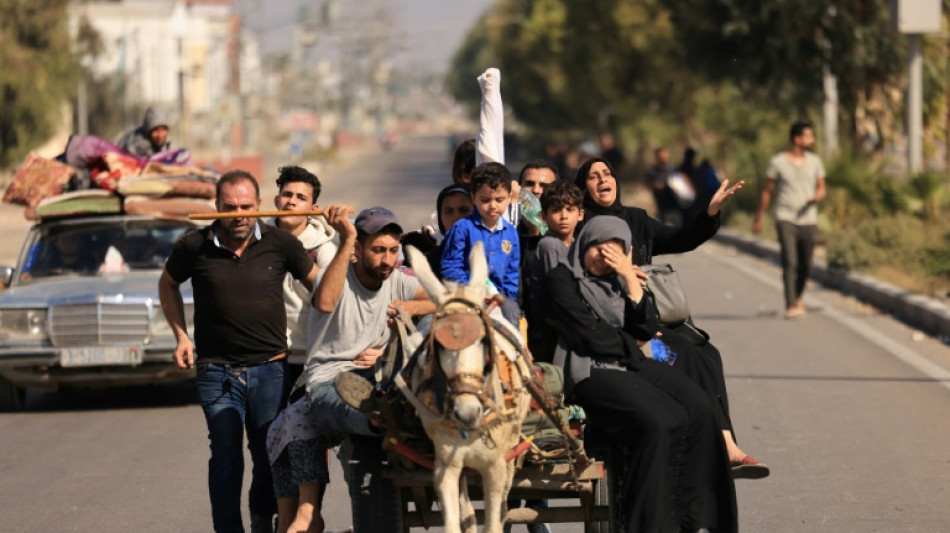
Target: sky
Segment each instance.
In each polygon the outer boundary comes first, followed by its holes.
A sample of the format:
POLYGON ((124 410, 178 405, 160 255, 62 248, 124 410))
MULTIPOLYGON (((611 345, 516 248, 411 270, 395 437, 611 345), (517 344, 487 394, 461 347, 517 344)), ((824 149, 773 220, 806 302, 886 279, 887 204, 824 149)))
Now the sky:
MULTIPOLYGON (((470 27, 495 0, 375 0, 389 7, 397 19, 397 31, 404 38, 405 50, 395 58, 398 65, 413 66, 425 65, 436 71, 445 71, 452 56, 470 27)), ((236 0, 237 7, 245 12, 248 26, 261 36, 263 52, 289 51, 292 41, 292 28, 301 4, 309 4, 312 0, 236 0)), ((369 3, 371 0, 338 0, 343 3, 356 1, 369 3)))

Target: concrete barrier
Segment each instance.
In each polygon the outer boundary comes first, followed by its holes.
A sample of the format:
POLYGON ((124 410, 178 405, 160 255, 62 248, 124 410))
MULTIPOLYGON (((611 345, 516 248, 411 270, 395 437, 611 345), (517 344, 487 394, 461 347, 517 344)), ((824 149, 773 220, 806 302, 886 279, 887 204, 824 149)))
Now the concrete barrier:
MULTIPOLYGON (((812 265, 811 279, 827 287, 854 297, 898 318, 911 326, 945 340, 950 339, 950 307, 935 299, 905 290, 863 274, 850 272, 841 269, 829 268, 824 260, 815 260, 812 265)), ((745 253, 778 262, 780 254, 778 242, 764 240, 724 228, 716 235, 715 240, 745 253)))

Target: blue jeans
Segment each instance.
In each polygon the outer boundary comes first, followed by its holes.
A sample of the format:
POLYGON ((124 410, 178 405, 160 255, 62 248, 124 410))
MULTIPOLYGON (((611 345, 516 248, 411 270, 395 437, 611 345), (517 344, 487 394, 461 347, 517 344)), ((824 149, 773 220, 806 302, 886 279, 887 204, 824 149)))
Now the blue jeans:
MULTIPOLYGON (((366 416, 343 401, 334 387, 334 379, 307 385, 307 392, 310 403, 309 413, 314 422, 321 437, 333 439, 341 435, 356 434, 373 437, 378 437, 380 433, 372 429, 366 416)), ((362 374, 369 379, 373 379, 372 369, 360 370, 350 370, 362 374)))
POLYGON ((223 365, 212 363, 197 364, 197 391, 208 426, 211 452, 208 480, 214 528, 216 532, 243 532, 240 504, 244 470, 243 437, 246 430, 253 465, 249 504, 251 514, 271 516, 277 512, 266 445, 266 437, 269 426, 286 402, 290 384, 287 378, 287 363, 283 360, 249 367, 223 365))

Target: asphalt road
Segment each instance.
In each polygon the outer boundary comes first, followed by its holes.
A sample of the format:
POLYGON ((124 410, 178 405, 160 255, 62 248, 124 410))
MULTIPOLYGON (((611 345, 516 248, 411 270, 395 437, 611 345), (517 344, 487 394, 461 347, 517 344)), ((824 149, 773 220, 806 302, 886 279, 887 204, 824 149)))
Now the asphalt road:
MULTIPOLYGON (((950 348, 838 294, 811 288, 807 300, 812 312, 800 323, 782 320, 777 267, 709 242, 697 253, 665 258, 679 267, 697 323, 710 332, 725 361, 733 415, 741 447, 772 466, 771 478, 737 483, 742 530, 756 532, 950 531, 950 348)), ((28 413, 0 414, 0 531, 185 531, 211 531, 205 479, 208 452, 204 422, 191 385, 185 385, 104 392, 30 393, 28 413)), ((390 152, 367 154, 336 173, 324 175, 323 204, 344 200, 359 208, 382 204, 393 209, 409 230, 428 220, 438 189, 449 181, 449 164, 442 137, 404 139, 390 152)), ((330 531, 350 525, 348 500, 337 463, 331 459, 334 469, 324 511, 330 531)), ((0 232, 0 257, 15 256, 15 239, 0 232)), ((556 525, 556 532, 582 531, 581 525, 556 525)))

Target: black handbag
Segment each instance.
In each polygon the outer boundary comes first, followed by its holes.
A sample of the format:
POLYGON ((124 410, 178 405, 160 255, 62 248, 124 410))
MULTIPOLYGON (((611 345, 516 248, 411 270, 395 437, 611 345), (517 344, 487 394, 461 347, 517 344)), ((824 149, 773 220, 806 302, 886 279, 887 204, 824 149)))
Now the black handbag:
POLYGON ((661 323, 665 325, 676 325, 685 322, 690 316, 689 305, 677 273, 671 264, 661 264, 657 265, 644 265, 639 268, 648 275, 646 288, 653 301, 661 323))

